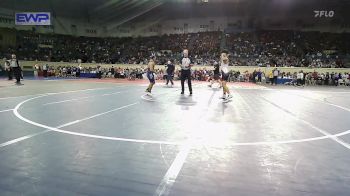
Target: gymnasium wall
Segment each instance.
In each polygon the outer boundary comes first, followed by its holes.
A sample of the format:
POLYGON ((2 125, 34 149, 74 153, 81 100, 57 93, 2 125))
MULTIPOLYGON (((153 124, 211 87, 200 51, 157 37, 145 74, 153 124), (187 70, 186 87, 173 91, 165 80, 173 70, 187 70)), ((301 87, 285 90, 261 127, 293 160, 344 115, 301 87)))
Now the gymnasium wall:
POLYGON ((6 47, 12 46, 12 47, 16 45, 16 33, 14 29, 0 28, 0 50, 3 46, 3 49, 8 48, 6 47))
POLYGON ((339 33, 350 32, 350 26, 345 26, 335 25, 331 19, 328 19, 317 21, 313 18, 299 22, 301 17, 295 16, 285 18, 281 23, 281 18, 272 16, 266 16, 253 19, 245 16, 227 17, 207 17, 183 19, 165 20, 140 22, 136 23, 127 23, 111 30, 107 34, 113 37, 126 37, 131 36, 135 37, 140 36, 154 36, 166 34, 174 34, 191 33, 211 31, 240 32, 252 31, 257 29, 276 30, 288 30, 292 29, 300 31, 309 31, 332 32, 339 33))
POLYGON ((107 32, 105 31, 105 27, 97 24, 90 23, 83 19, 69 18, 59 17, 51 15, 51 20, 52 26, 15 26, 15 15, 16 11, 11 10, 3 8, 0 8, 0 27, 9 29, 25 30, 29 30, 34 31, 40 33, 52 33, 70 35, 80 36, 95 37, 103 37, 108 36, 107 32))

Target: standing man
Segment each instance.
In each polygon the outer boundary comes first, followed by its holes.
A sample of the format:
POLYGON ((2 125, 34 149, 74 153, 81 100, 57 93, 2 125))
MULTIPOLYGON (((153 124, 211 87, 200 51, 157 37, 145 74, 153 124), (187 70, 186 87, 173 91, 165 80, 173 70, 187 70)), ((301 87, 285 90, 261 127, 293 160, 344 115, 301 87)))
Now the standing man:
POLYGON ((275 68, 273 72, 273 82, 276 86, 277 84, 279 72, 277 68, 275 68))
POLYGON ((115 70, 113 66, 112 65, 111 72, 112 77, 114 77, 115 73, 115 70))
POLYGON ((37 64, 35 64, 34 67, 34 77, 37 78, 38 78, 39 65, 37 64))
POLYGON ((273 71, 273 70, 269 72, 268 75, 270 83, 272 86, 274 84, 273 71))
POLYGON ((255 69, 252 74, 252 82, 255 83, 256 83, 256 80, 257 72, 255 69))
POLYGON ((153 87, 155 83, 154 73, 155 67, 155 63, 154 59, 155 57, 153 56, 152 55, 148 64, 147 73, 147 78, 148 78, 150 83, 148 87, 145 92, 149 95, 151 95, 151 92, 153 87))
POLYGON ((16 83, 17 85, 21 85, 20 79, 21 77, 21 69, 15 54, 12 54, 12 59, 10 61, 10 66, 13 71, 14 75, 16 79, 16 83))
MULTIPOLYGON (((325 81, 325 85, 329 85, 329 82, 330 76, 328 72, 326 72, 325 81)), ((315 78, 314 80, 316 80, 315 78)), ((314 85, 314 84, 313 83, 313 85, 314 85)))
POLYGON ((190 92, 190 95, 192 95, 193 91, 192 92, 191 75, 191 66, 193 66, 193 64, 190 58, 189 57, 188 51, 186 48, 183 52, 183 57, 180 62, 181 62, 181 86, 182 90, 181 93, 183 96, 184 92, 184 83, 187 78, 188 83, 188 87, 190 92))
POLYGON ((171 83, 171 87, 174 85, 173 80, 173 79, 175 68, 174 64, 171 64, 173 63, 169 60, 167 64, 167 71, 166 69, 167 75, 167 80, 166 84, 167 86, 170 80, 171 83))
POLYGON ((306 73, 305 75, 302 69, 301 71, 301 85, 304 86, 305 86, 305 81, 306 73))
POLYGON ((298 72, 297 75, 297 86, 300 86, 301 84, 301 72, 298 72))
POLYGON ((262 73, 260 67, 257 73, 258 81, 256 82, 261 83, 262 79, 262 73))
POLYGON ((47 78, 48 74, 48 64, 44 64, 43 67, 43 74, 44 78, 47 78))
POLYGON ((97 76, 98 74, 98 79, 101 79, 102 77, 102 67, 100 64, 97 68, 97 74, 98 72, 97 76))
POLYGON ((82 69, 81 65, 79 65, 76 70, 76 77, 78 77, 79 79, 80 75, 82 69))

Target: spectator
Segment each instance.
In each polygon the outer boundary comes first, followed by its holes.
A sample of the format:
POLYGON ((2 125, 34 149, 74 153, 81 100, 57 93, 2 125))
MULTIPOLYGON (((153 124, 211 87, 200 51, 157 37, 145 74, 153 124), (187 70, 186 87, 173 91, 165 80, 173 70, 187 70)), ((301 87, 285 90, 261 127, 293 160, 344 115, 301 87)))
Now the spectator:
POLYGON ((44 64, 43 67, 43 74, 44 78, 47 78, 48 74, 48 64, 44 64))
POLYGON ((260 83, 262 82, 262 73, 260 69, 259 69, 257 73, 257 80, 258 78, 257 82, 260 83))
POLYGON ((276 86, 277 85, 277 81, 279 74, 279 72, 277 68, 276 67, 273 71, 273 82, 276 86))

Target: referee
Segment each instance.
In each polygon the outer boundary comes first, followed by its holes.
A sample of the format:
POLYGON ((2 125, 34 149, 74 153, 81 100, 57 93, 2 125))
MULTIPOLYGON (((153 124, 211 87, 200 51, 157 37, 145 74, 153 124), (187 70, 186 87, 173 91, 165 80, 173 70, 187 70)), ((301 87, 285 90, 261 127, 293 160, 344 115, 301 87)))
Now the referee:
POLYGON ((191 67, 193 64, 190 58, 189 59, 188 51, 186 48, 183 52, 183 57, 180 62, 181 62, 181 85, 182 89, 181 93, 183 96, 184 92, 184 83, 187 78, 188 84, 189 91, 191 96, 193 92, 192 90, 191 77, 191 67))
POLYGON ((10 66, 13 71, 13 73, 16 79, 16 84, 18 85, 22 85, 20 81, 21 75, 21 68, 19 64, 15 54, 12 54, 12 59, 10 61, 10 66))

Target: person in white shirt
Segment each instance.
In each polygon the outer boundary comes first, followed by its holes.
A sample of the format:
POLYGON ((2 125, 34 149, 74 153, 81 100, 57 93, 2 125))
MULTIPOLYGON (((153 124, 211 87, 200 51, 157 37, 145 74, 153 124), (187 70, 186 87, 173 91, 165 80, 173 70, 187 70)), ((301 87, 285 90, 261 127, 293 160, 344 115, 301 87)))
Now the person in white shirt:
POLYGON ((45 64, 43 66, 43 74, 44 78, 47 78, 48 74, 48 66, 49 65, 45 64))
POLYGON ((184 92, 184 83, 187 78, 188 83, 188 87, 190 92, 190 95, 192 95, 193 91, 192 92, 191 75, 191 67, 194 65, 189 57, 188 51, 186 48, 183 52, 183 58, 180 60, 181 64, 181 86, 182 90, 181 93, 183 96, 184 92))
POLYGON ((14 54, 12 54, 12 59, 9 61, 11 69, 13 70, 14 75, 16 79, 16 83, 17 85, 21 85, 20 79, 21 77, 21 68, 17 59, 16 60, 16 55, 14 54))
POLYGON ((298 86, 303 85, 304 85, 303 81, 304 79, 304 75, 303 71, 301 71, 297 73, 297 84, 298 86))
POLYGON ((302 70, 300 72, 300 81, 302 86, 304 86, 305 85, 304 74, 302 70))
POLYGON ((37 64, 35 64, 34 67, 34 77, 37 78, 38 76, 39 65, 37 64))
POLYGON ((301 83, 301 76, 299 71, 297 74, 297 85, 299 86, 301 83))

